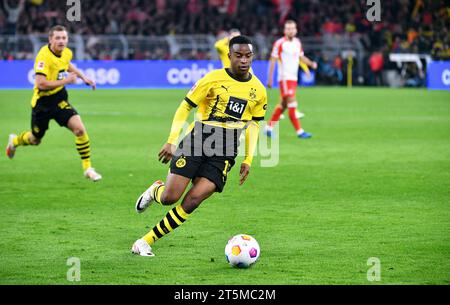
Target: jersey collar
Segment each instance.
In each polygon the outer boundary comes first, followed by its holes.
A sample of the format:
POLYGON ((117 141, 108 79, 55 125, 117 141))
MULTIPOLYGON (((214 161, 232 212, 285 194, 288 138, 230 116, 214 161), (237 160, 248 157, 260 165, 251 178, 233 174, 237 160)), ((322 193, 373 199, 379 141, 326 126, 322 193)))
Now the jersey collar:
POLYGON ((247 79, 241 80, 235 77, 229 70, 229 68, 225 68, 226 73, 232 78, 237 81, 242 82, 247 82, 251 80, 252 79, 252 75, 249 71, 249 77, 247 79))
POLYGON ((289 40, 289 38, 285 35, 284 37, 285 41, 289 41, 292 42, 290 41, 294 41, 296 37, 295 35, 291 40, 289 40))
POLYGON ((59 58, 61 58, 61 55, 56 55, 58 54, 54 53, 50 47, 50 44, 46 45, 48 46, 48 48, 53 55, 59 58))

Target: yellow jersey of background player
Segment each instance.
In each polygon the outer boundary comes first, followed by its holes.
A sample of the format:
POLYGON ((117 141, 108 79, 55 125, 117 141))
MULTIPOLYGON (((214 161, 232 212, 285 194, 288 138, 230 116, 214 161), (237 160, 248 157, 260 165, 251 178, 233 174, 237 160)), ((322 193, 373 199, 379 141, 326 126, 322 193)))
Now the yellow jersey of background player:
POLYGON ((253 57, 253 46, 249 38, 242 36, 236 36, 229 41, 230 68, 214 70, 198 81, 189 92, 176 111, 169 137, 159 154, 159 160, 165 163, 170 162, 170 170, 165 183, 159 180, 152 184, 138 199, 135 206, 137 212, 142 213, 153 201, 165 205, 170 205, 177 202, 185 192, 188 186, 192 182, 192 186, 183 198, 181 203, 168 212, 164 218, 147 234, 135 242, 132 247, 132 252, 144 256, 154 256, 150 245, 182 224, 202 202, 216 192, 223 192, 228 173, 234 165, 241 132, 244 128, 246 133, 245 158, 240 167, 240 186, 244 183, 248 176, 259 133, 259 121, 264 119, 267 106, 267 96, 265 87, 256 77, 249 72, 253 57), (175 150, 178 137, 188 118, 190 111, 198 107, 194 129, 186 135, 175 150))
POLYGON ((84 171, 84 176, 93 181, 98 181, 102 178, 91 165, 91 158, 90 141, 83 123, 75 108, 70 104, 65 85, 75 83, 78 77, 82 79, 85 83, 95 89, 96 85, 94 81, 84 76, 81 71, 71 64, 72 56, 72 51, 67 47, 68 41, 68 34, 66 28, 62 26, 55 26, 49 30, 49 44, 41 48, 36 57, 34 68, 35 74, 35 83, 33 96, 31 102, 32 109, 31 124, 31 131, 24 131, 18 135, 10 134, 6 151, 7 156, 11 159, 15 156, 16 149, 20 146, 35 145, 39 145, 49 127, 49 122, 53 119, 61 126, 67 127, 75 136, 75 144, 82 161, 82 167, 84 171))
MULTIPOLYGON (((64 48, 62 52, 58 55, 54 53, 51 49, 50 45, 46 45, 41 48, 36 57, 35 63, 34 67, 35 75, 40 75, 45 76, 46 80, 53 81, 59 81, 64 80, 69 69, 69 65, 72 59, 73 55, 72 51, 68 47, 64 48)), ((31 104, 33 108, 35 107, 37 102, 41 97, 54 95, 65 88, 64 83, 53 89, 44 90, 40 90, 36 82, 33 95, 31 104)))

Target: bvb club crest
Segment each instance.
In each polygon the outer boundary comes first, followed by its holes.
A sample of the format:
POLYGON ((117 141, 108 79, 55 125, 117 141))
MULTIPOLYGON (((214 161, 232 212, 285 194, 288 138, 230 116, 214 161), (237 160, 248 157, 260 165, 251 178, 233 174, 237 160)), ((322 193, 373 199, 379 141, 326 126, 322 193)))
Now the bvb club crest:
POLYGON ((256 89, 252 88, 251 87, 249 95, 251 99, 256 99, 256 89))
POLYGON ((183 168, 186 164, 186 160, 184 156, 181 156, 176 162, 176 167, 179 168, 183 168))

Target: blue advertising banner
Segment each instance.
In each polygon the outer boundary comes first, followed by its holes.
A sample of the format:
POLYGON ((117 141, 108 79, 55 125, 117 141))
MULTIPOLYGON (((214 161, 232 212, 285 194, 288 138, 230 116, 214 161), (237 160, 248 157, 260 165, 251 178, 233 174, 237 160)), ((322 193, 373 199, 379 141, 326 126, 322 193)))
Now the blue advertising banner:
POLYGON ((443 61, 439 62, 432 62, 428 64, 427 69, 427 88, 431 89, 450 90, 450 61, 443 61))
MULTIPOLYGON (((85 75, 96 81, 98 88, 189 88, 199 79, 212 70, 222 68, 221 61, 199 61, 177 60, 161 61, 73 61, 72 63, 82 70, 85 75)), ((0 89, 32 88, 34 83, 34 73, 33 69, 34 61, 25 60, 27 61, 0 61, 0 89)), ((268 66, 268 61, 254 61, 252 67, 254 73, 261 81, 265 86, 267 82, 268 66)), ((314 73, 312 71, 310 79, 303 76, 300 81, 301 86, 309 86, 314 84, 314 73)), ((69 88, 83 88, 84 85, 80 79, 78 83, 70 86, 69 88)), ((276 70, 274 76, 274 87, 279 86, 276 82, 276 70)))

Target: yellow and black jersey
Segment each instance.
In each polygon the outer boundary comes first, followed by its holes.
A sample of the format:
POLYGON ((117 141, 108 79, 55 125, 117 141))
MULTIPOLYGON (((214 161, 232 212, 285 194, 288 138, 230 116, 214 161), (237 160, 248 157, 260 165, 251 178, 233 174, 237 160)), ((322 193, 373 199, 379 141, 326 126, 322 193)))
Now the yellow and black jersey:
MULTIPOLYGON (((72 61, 73 53, 69 48, 65 48, 61 54, 62 55, 57 55, 51 50, 49 44, 41 48, 36 57, 34 69, 36 75, 44 75, 48 81, 54 81, 64 79, 68 70, 71 59, 72 61)), ((39 90, 35 84, 34 90, 34 94, 32 100, 32 107, 35 106, 38 99, 43 96, 48 96, 53 95, 57 93, 65 87, 61 86, 51 90, 39 90)))
POLYGON ((224 38, 219 40, 215 43, 215 47, 218 53, 223 66, 223 68, 229 68, 230 66, 230 60, 228 56, 229 50, 229 38, 227 37, 224 38))
POLYGON ((250 74, 247 80, 238 80, 230 73, 228 69, 218 69, 210 72, 197 82, 188 93, 184 100, 193 107, 198 107, 196 114, 196 120, 208 125, 218 126, 226 128, 244 128, 247 122, 252 120, 259 121, 264 119, 267 106, 267 94, 264 86, 256 76, 250 74))
MULTIPOLYGON (((239 134, 244 128, 246 133, 245 148, 246 153, 243 163, 251 165, 258 137, 259 129, 259 121, 264 120, 267 106, 267 94, 265 88, 258 78, 249 73, 248 79, 242 80, 236 79, 229 69, 212 70, 193 86, 179 106, 175 114, 167 143, 176 145, 180 133, 192 109, 198 108, 195 115, 195 119, 188 129, 188 133, 192 135, 199 134, 195 132, 191 132, 194 127, 196 122, 206 125, 233 130, 232 134, 239 134)), ((237 150, 237 141, 227 142, 224 148, 233 145, 233 151, 237 150)))

